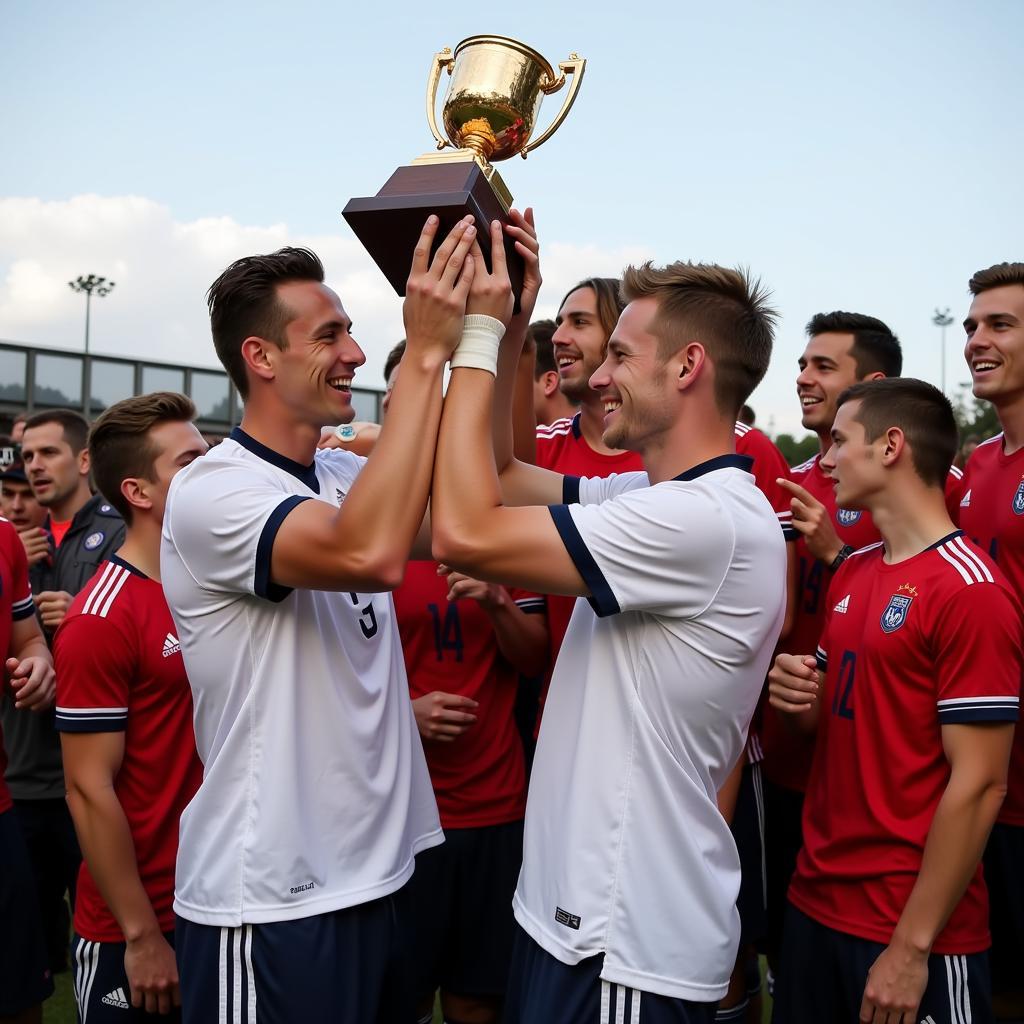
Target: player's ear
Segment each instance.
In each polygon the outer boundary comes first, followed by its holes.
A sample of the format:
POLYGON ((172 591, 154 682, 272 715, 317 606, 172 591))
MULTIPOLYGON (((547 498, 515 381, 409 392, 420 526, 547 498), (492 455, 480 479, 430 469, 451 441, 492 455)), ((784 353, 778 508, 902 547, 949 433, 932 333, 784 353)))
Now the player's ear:
POLYGON ((549 398, 555 394, 559 387, 559 374, 555 371, 546 371, 544 375, 544 382, 543 389, 545 397, 549 398))
POLYGON ((668 367, 671 374, 675 377, 678 390, 683 390, 692 386, 701 375, 707 363, 706 351, 703 345, 698 342, 692 341, 683 345, 668 361, 668 367))
POLYGON ((271 380, 275 377, 273 352, 280 352, 280 347, 257 336, 249 336, 242 342, 241 349, 242 359, 249 371, 261 378, 267 380, 271 380))
POLYGON ((899 427, 889 427, 884 436, 884 443, 882 447, 882 459, 883 465, 888 466, 894 464, 906 450, 906 438, 904 433, 899 427))
POLYGON ((147 510, 153 508, 153 503, 146 493, 146 481, 139 478, 127 478, 122 480, 120 490, 125 499, 135 508, 147 510))

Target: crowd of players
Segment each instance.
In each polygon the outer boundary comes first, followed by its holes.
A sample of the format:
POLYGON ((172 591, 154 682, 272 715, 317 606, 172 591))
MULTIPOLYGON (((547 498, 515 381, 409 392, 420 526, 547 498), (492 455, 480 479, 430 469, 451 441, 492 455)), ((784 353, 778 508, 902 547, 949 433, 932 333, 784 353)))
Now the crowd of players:
POLYGON ((1024 1019, 1024 740, 1015 737, 1024 653, 1024 264, 997 264, 971 278, 965 352, 977 397, 993 402, 1003 429, 956 471, 957 431, 949 401, 930 384, 902 378, 899 340, 880 319, 841 311, 812 316, 796 382, 804 426, 819 436, 820 454, 792 470, 766 435, 737 418, 770 361, 775 318, 759 285, 737 270, 690 263, 626 268, 623 279, 587 278, 565 295, 555 321, 529 323, 542 279, 533 215, 514 212, 506 231, 527 267, 520 312, 513 314, 500 227, 461 222, 438 246, 432 217, 414 253, 404 309, 406 338, 387 359, 384 425, 352 424, 350 384, 364 357, 315 254, 294 248, 234 262, 208 292, 214 347, 246 404, 241 426, 208 452, 188 398, 164 392, 117 402, 91 428, 71 411, 40 412, 23 423, 19 462, 2 473, 0 620, 9 676, 2 726, 9 764, 0 792, 0 1020, 35 1021, 66 954, 65 891, 74 909, 71 967, 82 1024, 173 1014, 189 1022, 430 1022, 438 995, 446 1024, 761 1021, 761 955, 767 955, 776 1024, 859 1021, 945 1024, 1024 1019))

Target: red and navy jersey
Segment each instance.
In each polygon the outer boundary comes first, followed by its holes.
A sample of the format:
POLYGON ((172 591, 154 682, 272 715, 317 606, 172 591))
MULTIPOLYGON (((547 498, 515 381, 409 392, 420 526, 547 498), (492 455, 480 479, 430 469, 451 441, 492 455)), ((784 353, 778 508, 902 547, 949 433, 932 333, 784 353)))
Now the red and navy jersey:
MULTIPOLYGON (((4 660, 12 656, 11 643, 13 622, 29 618, 34 614, 34 604, 29 580, 27 560, 23 546, 16 530, 8 520, 0 517, 0 655, 4 660)), ((0 732, 0 814, 12 807, 12 799, 4 777, 7 766, 7 758, 0 732)), ((25 714, 34 713, 25 710, 25 714)))
MULTIPOLYGON (((1024 602, 1024 448, 1007 457, 1003 450, 1003 438, 1002 434, 978 445, 964 469, 963 492, 959 508, 959 524, 966 534, 988 554, 1007 578, 1019 598, 1024 602)), ((998 821, 1024 828, 1024 729, 1017 728, 1011 760, 1007 794, 998 821)))
MULTIPOLYGON (((66 732, 124 732, 124 755, 113 788, 124 811, 134 843, 139 875, 163 932, 175 927, 172 906, 180 815, 202 781, 202 765, 196 752, 192 720, 192 697, 173 621, 160 585, 115 555, 105 562, 73 602, 54 640, 57 687, 56 728, 66 732)), ((85 940, 120 943, 125 938, 83 861, 80 870, 74 918, 74 928, 85 940)))
MULTIPOLYGON (((822 634, 826 610, 826 595, 832 578, 827 566, 811 554, 803 537, 796 538, 797 572, 797 592, 792 629, 785 643, 785 650, 795 653, 807 653, 815 650, 822 634)), ((782 723, 777 712, 766 703, 761 726, 761 739, 764 750, 764 774, 774 783, 800 792, 805 791, 816 738, 797 736, 782 723)), ((880 536, 868 512, 838 508, 835 498, 834 481, 820 469, 820 454, 791 470, 790 477, 825 506, 841 544, 858 549, 880 542, 880 536)), ((947 506, 952 511, 959 501, 962 474, 955 468, 950 470, 946 488, 947 506)))
POLYGON ((735 448, 737 453, 754 459, 752 470, 756 484, 769 501, 778 518, 787 541, 795 541, 798 535, 792 526, 791 495, 777 483, 778 478, 790 478, 790 470, 782 454, 769 437, 756 428, 737 422, 735 426, 735 448))
MULTIPOLYGON (((1024 637, 1020 605, 1008 581, 982 551, 957 531, 912 558, 887 565, 881 543, 860 551, 838 570, 828 592, 826 622, 817 657, 825 679, 820 695, 819 734, 804 805, 803 844, 789 893, 790 900, 810 918, 841 932, 887 945, 917 878, 929 829, 950 777, 940 729, 949 724, 1018 720, 1024 637)), ((987 894, 979 864, 964 895, 933 947, 935 953, 960 955, 982 951, 989 946, 987 894)))
MULTIPOLYGON (((393 595, 412 700, 436 691, 458 694, 478 701, 476 724, 452 742, 425 742, 424 750, 443 828, 485 827, 520 820, 524 817, 526 789, 523 748, 513 715, 519 674, 500 654, 491 620, 475 599, 447 601, 447 578, 438 575, 436 561, 410 561, 402 584, 393 595)), ((544 599, 523 591, 509 590, 514 601, 526 613, 544 613, 544 599)))

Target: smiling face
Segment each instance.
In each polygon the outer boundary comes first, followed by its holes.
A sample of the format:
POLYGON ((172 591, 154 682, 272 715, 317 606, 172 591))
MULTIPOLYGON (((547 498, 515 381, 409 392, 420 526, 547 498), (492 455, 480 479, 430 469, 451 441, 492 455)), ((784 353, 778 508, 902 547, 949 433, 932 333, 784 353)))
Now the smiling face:
POLYGON ((964 324, 966 334, 965 357, 972 376, 973 392, 976 397, 990 401, 999 406, 1024 396, 1024 285, 1013 284, 986 290, 975 296, 964 324))
POLYGON ((594 397, 589 381, 604 359, 608 339, 598 313, 597 295, 591 287, 584 287, 571 292, 566 298, 556 318, 557 328, 552 337, 555 358, 560 380, 560 389, 566 397, 576 402, 594 397))
POLYGON ((881 460, 881 450, 887 441, 884 434, 873 442, 868 442, 865 427, 855 419, 862 402, 851 399, 843 404, 836 413, 831 431, 832 445, 819 461, 822 471, 833 479, 837 506, 844 509, 864 509, 866 500, 884 485, 884 472, 881 460))
POLYGON ((651 296, 632 301, 622 313, 607 347, 607 355, 587 385, 599 393, 605 409, 603 443, 611 448, 641 452, 675 422, 677 390, 667 365, 659 355, 657 337, 648 330, 658 311, 657 300, 651 296))
POLYGON ((836 401, 843 390, 858 381, 857 363, 852 353, 854 342, 854 334, 826 332, 811 337, 798 363, 800 370, 796 383, 801 406, 803 426, 821 435, 828 432, 836 416, 836 401))
POLYGON ((278 397, 302 420, 317 426, 350 422, 354 417, 351 389, 356 368, 365 363, 365 356, 351 334, 352 325, 337 295, 322 283, 309 281, 294 281, 277 286, 278 301, 292 314, 285 329, 286 348, 281 348, 266 342, 266 356, 273 369, 273 378, 278 397))

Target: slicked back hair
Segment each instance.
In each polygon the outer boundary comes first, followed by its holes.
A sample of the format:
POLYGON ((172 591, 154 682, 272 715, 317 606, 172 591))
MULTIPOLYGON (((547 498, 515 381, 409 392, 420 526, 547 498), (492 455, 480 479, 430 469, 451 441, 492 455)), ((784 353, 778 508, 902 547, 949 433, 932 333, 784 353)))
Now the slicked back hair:
POLYGON ((546 372, 557 372, 557 365, 554 353, 552 338, 556 328, 555 322, 549 318, 535 321, 528 326, 528 339, 533 341, 535 348, 534 380, 539 380, 546 372))
POLYGON ((825 333, 850 333, 854 339, 851 353, 855 360, 858 377, 862 379, 873 373, 879 372, 888 377, 899 377, 902 371, 902 351, 898 338, 883 321, 868 315, 842 311, 815 314, 807 324, 806 333, 810 338, 825 333))
POLYGON ((659 311, 648 329, 659 338, 659 356, 666 361, 690 340, 703 344, 715 368, 715 400, 721 412, 733 418, 767 371, 772 349, 776 312, 767 305, 768 292, 746 270, 679 261, 658 269, 648 262, 638 267, 629 266, 623 275, 622 293, 625 304, 648 296, 657 299, 659 311))
POLYGON ((850 401, 860 401, 860 406, 853 418, 863 425, 867 442, 872 442, 893 426, 902 429, 908 443, 914 468, 923 482, 934 487, 944 487, 950 468, 957 453, 959 442, 958 431, 952 407, 947 397, 936 387, 920 379, 893 377, 860 382, 844 390, 837 399, 837 408, 850 401))
POLYGON ((591 277, 581 281, 568 290, 559 305, 559 311, 565 305, 565 301, 575 291, 586 288, 594 292, 596 300, 597 314, 607 340, 611 335, 625 304, 621 296, 621 281, 615 278, 591 277))
POLYGON ((56 423, 62 427, 64 439, 76 456, 87 446, 89 433, 89 424, 87 419, 79 412, 69 409, 52 409, 36 413, 26 419, 25 424, 25 431, 50 423, 56 423))
POLYGON ((322 283, 324 279, 323 266, 316 254, 306 248, 284 247, 271 254, 245 257, 236 261, 223 271, 210 287, 207 296, 214 345, 218 356, 242 398, 248 398, 248 384, 241 347, 246 338, 253 336, 267 340, 282 349, 287 347, 285 328, 293 317, 277 296, 277 285, 294 281, 310 281, 322 283))
POLYGON ((969 292, 975 296, 985 291, 1004 286, 1018 285, 1024 286, 1024 262, 1002 262, 976 272, 969 281, 969 292))
POLYGON ((115 507, 127 524, 131 524, 133 508, 121 491, 122 481, 131 478, 153 479, 154 462, 161 453, 148 435, 153 428, 167 422, 192 422, 196 416, 196 406, 187 396, 174 392, 156 392, 121 400, 106 409, 93 426, 89 436, 89 442, 92 470, 97 488, 111 505, 115 507))

